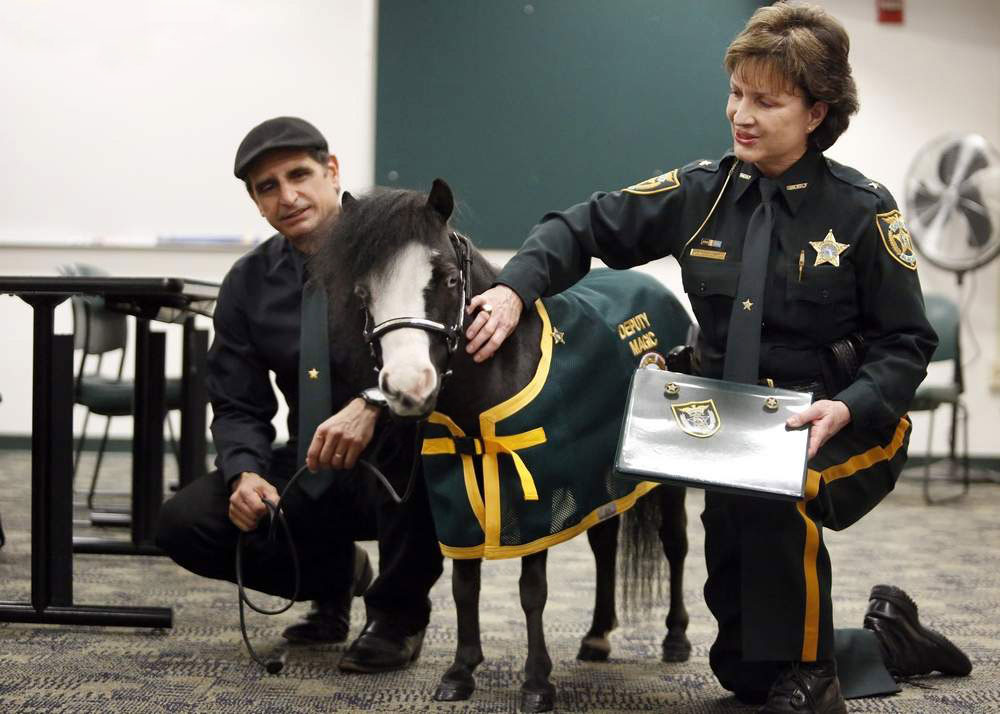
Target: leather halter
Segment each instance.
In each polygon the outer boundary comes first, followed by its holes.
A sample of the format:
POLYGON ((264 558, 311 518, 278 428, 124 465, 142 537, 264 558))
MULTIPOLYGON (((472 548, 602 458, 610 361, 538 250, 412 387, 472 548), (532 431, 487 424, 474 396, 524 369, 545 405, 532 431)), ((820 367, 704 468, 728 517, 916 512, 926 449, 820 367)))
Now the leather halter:
MULTIPOLYGON (((420 329, 430 333, 442 335, 446 340, 449 364, 452 356, 458 348, 465 316, 465 309, 471 298, 471 274, 472 250, 468 238, 455 231, 450 231, 449 237, 460 267, 458 288, 463 298, 453 322, 448 325, 424 318, 410 317, 401 317, 389 319, 372 326, 374 321, 366 304, 361 305, 365 320, 363 334, 375 364, 374 371, 380 372, 382 365, 380 338, 389 332, 400 329, 420 329)), ((439 373, 440 377, 447 376, 451 371, 446 369, 439 373)))

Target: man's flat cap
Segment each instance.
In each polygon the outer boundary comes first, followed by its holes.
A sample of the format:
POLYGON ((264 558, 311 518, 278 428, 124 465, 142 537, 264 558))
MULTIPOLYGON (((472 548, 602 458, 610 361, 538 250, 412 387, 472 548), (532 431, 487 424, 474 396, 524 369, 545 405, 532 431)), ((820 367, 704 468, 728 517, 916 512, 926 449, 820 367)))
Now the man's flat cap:
POLYGON ((234 175, 243 181, 252 163, 264 153, 275 149, 290 148, 328 150, 327 140, 313 125, 303 119, 295 117, 277 117, 266 121, 253 128, 242 141, 237 150, 234 167, 234 175))

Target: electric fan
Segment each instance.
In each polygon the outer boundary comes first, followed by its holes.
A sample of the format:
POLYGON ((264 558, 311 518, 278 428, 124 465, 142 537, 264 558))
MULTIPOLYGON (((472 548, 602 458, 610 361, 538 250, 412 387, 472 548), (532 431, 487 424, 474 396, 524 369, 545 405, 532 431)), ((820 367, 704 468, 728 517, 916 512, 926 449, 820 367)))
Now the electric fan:
POLYGON ((940 268, 954 272, 960 284, 964 273, 982 266, 991 261, 1000 251, 1000 153, 983 137, 973 134, 949 134, 934 139, 920 150, 908 170, 904 187, 910 233, 916 248, 930 263, 940 268))

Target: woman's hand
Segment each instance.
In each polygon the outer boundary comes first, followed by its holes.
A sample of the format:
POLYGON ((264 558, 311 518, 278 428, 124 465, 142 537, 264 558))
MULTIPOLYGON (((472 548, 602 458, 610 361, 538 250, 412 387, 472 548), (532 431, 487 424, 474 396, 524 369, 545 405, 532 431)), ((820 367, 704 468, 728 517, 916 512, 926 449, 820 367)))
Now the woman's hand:
POLYGON ((524 305, 516 292, 504 285, 497 285, 478 295, 472 297, 466 311, 468 315, 480 310, 466 331, 467 344, 466 351, 473 356, 473 360, 478 363, 490 358, 500 347, 509 334, 517 327, 524 305))
POLYGON ((790 428, 799 428, 807 424, 812 423, 808 447, 808 459, 812 459, 829 439, 850 423, 852 414, 846 404, 840 401, 820 400, 811 405, 800 414, 790 417, 786 422, 786 426, 790 428))

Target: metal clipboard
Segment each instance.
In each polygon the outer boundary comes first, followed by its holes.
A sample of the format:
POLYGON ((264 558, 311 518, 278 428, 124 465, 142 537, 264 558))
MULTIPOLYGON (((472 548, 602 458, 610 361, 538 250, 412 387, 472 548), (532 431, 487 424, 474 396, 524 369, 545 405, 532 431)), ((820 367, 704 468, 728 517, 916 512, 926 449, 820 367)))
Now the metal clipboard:
POLYGON ((785 427, 786 419, 808 407, 813 399, 811 394, 761 386, 742 384, 653 369, 639 369, 633 374, 615 460, 616 475, 624 478, 664 482, 699 488, 791 500, 803 499, 807 464, 808 428, 790 430, 785 427))

